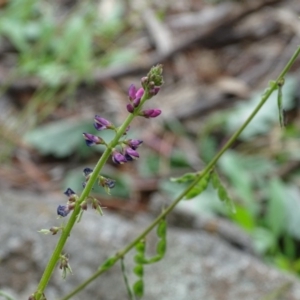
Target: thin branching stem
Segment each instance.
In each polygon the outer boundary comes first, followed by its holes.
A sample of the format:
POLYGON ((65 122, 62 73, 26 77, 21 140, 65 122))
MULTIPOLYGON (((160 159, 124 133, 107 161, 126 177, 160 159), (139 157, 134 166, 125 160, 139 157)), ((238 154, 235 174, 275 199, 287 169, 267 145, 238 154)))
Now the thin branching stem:
MULTIPOLYGON (((217 162, 220 158, 232 145, 237 139, 243 131, 249 124, 265 103, 273 92, 277 89, 278 82, 283 79, 299 55, 300 53, 300 46, 299 46, 276 80, 271 85, 262 96, 261 100, 257 106, 247 119, 241 126, 232 136, 223 147, 215 156, 206 167, 203 171, 199 172, 196 178, 160 215, 139 235, 125 247, 116 253, 114 257, 115 261, 122 259, 131 249, 153 229, 161 220, 167 216, 184 197, 199 181, 202 178, 210 172, 214 167, 217 162)), ((65 300, 69 299, 82 290, 89 284, 108 269, 99 268, 93 275, 75 289, 69 294, 60 299, 65 300)))

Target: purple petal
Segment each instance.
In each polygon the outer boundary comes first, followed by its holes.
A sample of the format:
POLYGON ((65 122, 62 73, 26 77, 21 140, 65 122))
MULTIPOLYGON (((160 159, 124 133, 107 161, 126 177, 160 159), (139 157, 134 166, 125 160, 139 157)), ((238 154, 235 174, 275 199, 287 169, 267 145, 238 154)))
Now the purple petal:
POLYGON ((126 162, 127 162, 127 160, 125 156, 120 153, 116 151, 114 151, 112 157, 113 162, 115 162, 117 164, 122 164, 126 162))
POLYGON ((59 205, 57 209, 57 214, 63 217, 67 216, 68 215, 70 211, 68 207, 65 205, 59 205))
POLYGON ((129 104, 125 107, 127 107, 127 111, 130 113, 133 113, 134 112, 134 108, 133 105, 129 104))
POLYGON ((135 150, 137 149, 139 145, 143 143, 143 142, 144 141, 140 140, 131 139, 126 142, 128 146, 135 150))
POLYGON ((64 193, 66 196, 71 197, 71 196, 76 194, 71 188, 67 188, 67 189, 64 193))
POLYGON ((134 159, 139 158, 139 153, 135 150, 131 148, 127 147, 125 150, 126 155, 128 155, 134 159))
POLYGON ((129 100, 132 101, 136 98, 136 88, 134 84, 131 84, 128 91, 129 100))

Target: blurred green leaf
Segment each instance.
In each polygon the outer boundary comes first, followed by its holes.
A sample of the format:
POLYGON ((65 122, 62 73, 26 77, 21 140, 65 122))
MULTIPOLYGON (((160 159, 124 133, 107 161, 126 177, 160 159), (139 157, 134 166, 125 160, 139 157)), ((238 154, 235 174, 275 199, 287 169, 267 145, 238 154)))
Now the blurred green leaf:
POLYGON ((271 249, 276 245, 276 238, 272 231, 262 227, 256 227, 253 232, 252 235, 254 243, 254 246, 257 252, 261 254, 264 254, 271 249))
POLYGON ((236 213, 231 215, 231 219, 237 223, 240 226, 246 230, 246 231, 251 232, 253 231, 256 225, 255 217, 252 215, 248 209, 242 206, 238 205, 236 205, 236 213))
POLYGON ((283 184, 280 180, 276 178, 272 178, 268 184, 267 188, 267 192, 268 202, 266 214, 264 219, 268 227, 272 231, 276 238, 277 238, 285 231, 287 223, 286 212, 286 205, 284 204, 285 198, 285 189, 283 184))
POLYGON ((144 285, 143 280, 139 280, 136 282, 135 283, 133 287, 134 294, 139 297, 142 297, 144 292, 144 285))

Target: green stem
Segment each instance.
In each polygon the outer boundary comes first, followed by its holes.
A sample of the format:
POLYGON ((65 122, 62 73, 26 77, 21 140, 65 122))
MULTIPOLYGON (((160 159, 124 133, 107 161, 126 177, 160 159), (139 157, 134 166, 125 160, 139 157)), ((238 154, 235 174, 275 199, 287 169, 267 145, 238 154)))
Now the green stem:
MULTIPOLYGON (((257 106, 251 114, 238 130, 236 131, 223 147, 215 156, 206 167, 203 171, 201 171, 193 182, 172 202, 172 204, 165 209, 146 229, 124 248, 114 255, 115 261, 117 261, 125 256, 135 245, 138 242, 142 239, 159 223, 161 219, 165 218, 185 196, 199 181, 202 178, 212 169, 219 159, 231 146, 239 136, 252 120, 267 100, 277 87, 278 81, 284 77, 295 61, 300 53, 300 48, 299 46, 287 64, 278 77, 276 81, 263 95, 261 100, 257 106)), ((69 294, 62 298, 61 300, 65 300, 69 299, 83 289, 90 283, 107 270, 108 269, 101 269, 101 268, 97 271, 89 278, 69 294)))
MULTIPOLYGON (((116 145, 137 113, 129 114, 124 122, 118 129, 114 138, 108 145, 106 149, 97 163, 90 178, 87 183, 79 199, 76 203, 76 205, 66 225, 48 262, 38 286, 35 294, 36 300, 39 300, 43 293, 50 279, 54 269, 59 259, 60 255, 74 225, 76 221, 78 215, 81 209, 80 204, 87 198, 93 187, 94 183, 95 183, 102 168, 111 154, 112 150, 116 145)), ((145 101, 151 97, 146 91, 143 96, 139 108, 143 105, 145 101)))

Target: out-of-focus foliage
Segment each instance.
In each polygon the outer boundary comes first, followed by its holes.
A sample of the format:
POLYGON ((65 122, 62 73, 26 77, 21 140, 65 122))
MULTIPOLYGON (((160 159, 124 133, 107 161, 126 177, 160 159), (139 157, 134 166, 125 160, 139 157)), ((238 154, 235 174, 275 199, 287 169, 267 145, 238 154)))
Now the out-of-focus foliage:
MULTIPOLYGON (((266 107, 262 109, 241 137, 235 150, 227 151, 221 158, 218 165, 224 187, 235 203, 236 213, 232 213, 222 203, 217 200, 217 196, 212 187, 212 178, 205 191, 195 193, 193 201, 181 203, 179 207, 195 212, 220 215, 225 216, 233 221, 249 233, 252 237, 256 251, 264 256, 266 260, 284 269, 300 274, 299 246, 300 240, 299 228, 300 224, 300 206, 299 202, 300 194, 300 172, 291 173, 284 181, 280 176, 282 167, 292 160, 299 160, 299 123, 289 124, 286 128, 280 129, 277 107, 277 96, 275 92, 268 101, 266 107)), ((246 101, 227 111, 219 112, 207 119, 203 130, 199 135, 199 142, 200 156, 207 162, 217 153, 218 135, 232 133, 249 115, 259 100, 258 93, 250 101, 246 101)), ((174 197, 179 194, 183 186, 187 187, 187 182, 194 179, 194 173, 187 173, 181 177, 175 178, 170 182, 164 181, 161 186, 162 190, 174 197)), ((283 90, 283 108, 287 110, 291 109, 295 106, 296 80, 290 76, 286 81, 283 90)))
POLYGON ((38 77, 49 86, 61 85, 63 81, 89 80, 96 67, 105 66, 131 60, 134 56, 134 49, 113 46, 114 41, 119 38, 126 25, 122 17, 123 11, 123 6, 121 2, 116 2, 113 9, 102 14, 101 7, 92 1, 84 1, 65 11, 54 2, 31 0, 13 0, 0 12, 0 35, 8 40, 18 52, 18 66, 17 73, 24 76, 33 75, 38 77))

